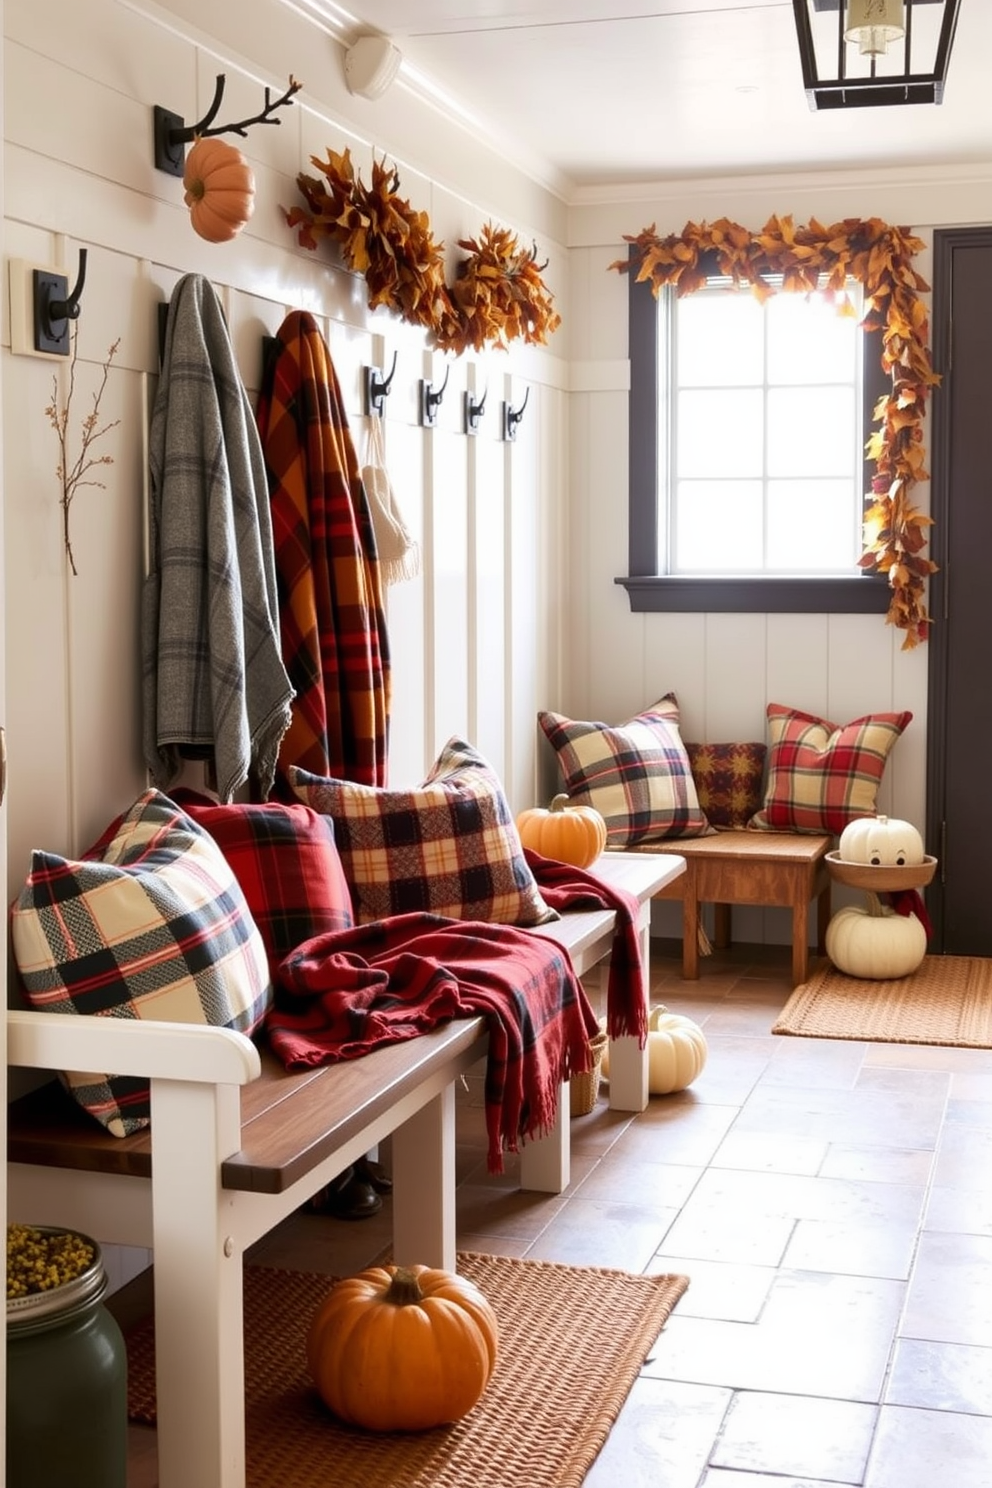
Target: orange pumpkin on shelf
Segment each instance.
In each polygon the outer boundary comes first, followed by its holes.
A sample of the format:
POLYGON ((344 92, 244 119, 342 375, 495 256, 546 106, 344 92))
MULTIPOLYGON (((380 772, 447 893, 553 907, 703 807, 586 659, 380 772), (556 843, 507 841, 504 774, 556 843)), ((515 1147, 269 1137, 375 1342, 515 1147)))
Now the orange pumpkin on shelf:
POLYGON ((239 149, 219 138, 199 137, 194 142, 186 158, 183 178, 185 203, 190 211, 191 224, 198 235, 211 242, 223 242, 234 238, 247 223, 253 213, 255 185, 252 169, 239 149))
POLYGON ((548 809, 534 808, 522 812, 515 821, 523 846, 543 856, 581 868, 589 867, 606 847, 607 829, 602 815, 592 807, 571 804, 567 794, 558 794, 552 800, 548 809))
POLYGON ((316 1310, 309 1327, 306 1346, 309 1371, 324 1403, 343 1421, 377 1431, 420 1431, 461 1419, 477 1404, 489 1382, 497 1357, 498 1322, 490 1304, 473 1282, 452 1272, 420 1265, 402 1266, 371 1267, 334 1285, 316 1310))

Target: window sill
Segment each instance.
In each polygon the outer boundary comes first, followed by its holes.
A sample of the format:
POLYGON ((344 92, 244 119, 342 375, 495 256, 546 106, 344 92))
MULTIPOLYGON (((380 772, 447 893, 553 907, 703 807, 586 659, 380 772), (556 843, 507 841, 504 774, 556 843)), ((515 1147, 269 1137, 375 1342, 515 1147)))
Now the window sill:
POLYGON ((887 579, 880 576, 853 577, 849 579, 768 578, 752 579, 652 576, 619 577, 614 581, 627 590, 631 612, 796 613, 847 613, 884 614, 889 608, 891 592, 887 579))

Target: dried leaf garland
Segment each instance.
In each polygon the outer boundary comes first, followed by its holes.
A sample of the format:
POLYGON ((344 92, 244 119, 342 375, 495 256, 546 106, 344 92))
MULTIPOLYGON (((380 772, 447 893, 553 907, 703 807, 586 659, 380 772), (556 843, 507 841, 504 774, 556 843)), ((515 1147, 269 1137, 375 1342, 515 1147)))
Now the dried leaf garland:
POLYGON ((725 218, 709 223, 687 223, 682 233, 659 238, 653 226, 625 239, 633 247, 630 256, 609 266, 620 272, 636 271, 637 282, 648 282, 655 296, 668 284, 681 296, 700 288, 714 273, 729 277, 737 288, 749 287, 762 301, 774 292, 768 276, 781 276, 784 290, 806 292, 822 287, 835 295, 841 312, 852 313, 844 285, 849 278, 862 283, 864 294, 863 328, 881 332, 883 369, 892 377, 892 390, 876 403, 872 417, 881 425, 866 442, 866 452, 877 468, 872 481, 873 500, 865 516, 863 566, 887 575, 892 594, 886 621, 905 632, 903 650, 927 639, 931 619, 925 603, 925 582, 937 565, 921 554, 932 519, 913 506, 909 494, 915 484, 926 479, 923 425, 928 395, 940 380, 931 363, 928 318, 920 294, 930 289, 910 261, 925 245, 906 228, 890 226, 878 219, 846 219, 827 227, 812 219, 807 226, 796 226, 790 216, 773 216, 757 234, 725 218))
POLYGON ((443 245, 434 243, 427 214, 415 211, 399 195, 399 173, 374 160, 370 188, 355 174, 348 149, 340 155, 328 149, 326 161, 310 157, 323 178, 300 173, 296 180, 307 207, 295 207, 284 213, 290 227, 297 229, 300 246, 315 250, 322 238, 337 244, 347 268, 366 277, 370 308, 383 306, 429 331, 438 350, 459 354, 470 347, 480 352, 487 343, 505 349, 515 338, 539 345, 562 323, 542 279, 536 249, 523 250, 514 234, 487 222, 478 239, 458 240, 470 256, 460 264, 456 283, 449 287, 444 280, 443 245))

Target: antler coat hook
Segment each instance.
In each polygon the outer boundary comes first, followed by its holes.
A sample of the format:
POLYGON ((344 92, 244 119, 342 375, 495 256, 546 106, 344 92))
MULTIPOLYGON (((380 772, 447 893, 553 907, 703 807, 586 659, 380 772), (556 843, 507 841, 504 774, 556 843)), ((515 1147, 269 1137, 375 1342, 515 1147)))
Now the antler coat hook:
POLYGON ((153 109, 154 124, 155 168, 176 176, 183 176, 185 154, 184 145, 199 137, 207 137, 233 133, 245 136, 249 127, 256 124, 281 124, 281 119, 270 117, 278 108, 290 105, 293 97, 303 84, 291 76, 286 91, 277 99, 272 99, 270 87, 266 86, 264 106, 260 113, 245 119, 211 128, 222 103, 226 81, 225 74, 219 74, 216 79, 214 96, 210 108, 199 122, 191 126, 186 126, 182 117, 159 106, 153 109))

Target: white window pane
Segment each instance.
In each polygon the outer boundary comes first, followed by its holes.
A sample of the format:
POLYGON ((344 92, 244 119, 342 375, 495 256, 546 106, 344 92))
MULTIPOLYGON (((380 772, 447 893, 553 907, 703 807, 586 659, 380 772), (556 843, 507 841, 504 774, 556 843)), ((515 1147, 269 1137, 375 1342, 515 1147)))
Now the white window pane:
POLYGON ((761 383, 764 376, 764 328, 760 304, 749 291, 744 293, 721 290, 709 292, 700 290, 680 300, 677 307, 678 327, 676 378, 680 387, 745 386, 761 383))
POLYGON ((763 468, 763 397, 760 389, 731 391, 715 389, 711 391, 683 391, 677 395, 677 472, 679 477, 710 478, 729 476, 745 478, 761 475, 763 468))
POLYGON ((801 476, 853 477, 856 458, 854 438, 855 422, 854 389, 850 387, 770 388, 768 395, 768 473, 770 477, 801 476))
POLYGON ((822 573, 856 569, 860 551, 860 530, 853 516, 850 483, 833 481, 769 481, 768 486, 768 535, 767 562, 771 571, 799 573, 822 573))
POLYGON ((808 298, 799 292, 781 292, 767 302, 768 362, 767 367, 769 383, 851 382, 856 379, 862 333, 855 317, 842 315, 833 302, 820 295, 808 298))
POLYGON ((760 482, 680 481, 677 489, 673 544, 673 572, 713 573, 745 570, 760 573, 762 566, 762 486, 760 482))

